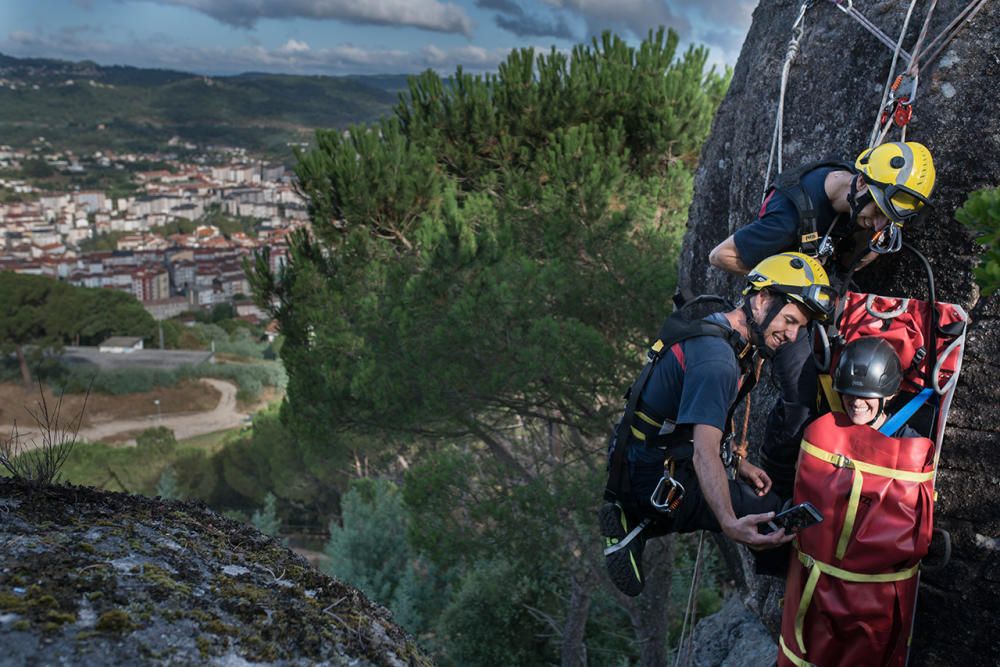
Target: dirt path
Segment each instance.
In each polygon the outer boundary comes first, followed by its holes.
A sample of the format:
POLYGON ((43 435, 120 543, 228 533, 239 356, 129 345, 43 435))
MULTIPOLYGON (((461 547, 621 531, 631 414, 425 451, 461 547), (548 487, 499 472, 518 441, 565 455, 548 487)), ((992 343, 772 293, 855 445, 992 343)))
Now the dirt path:
POLYGON ((159 417, 155 415, 143 418, 116 421, 97 425, 81 430, 80 438, 89 441, 98 441, 123 432, 137 431, 158 426, 164 426, 174 431, 175 437, 180 440, 208 433, 236 427, 243 422, 245 415, 237 411, 236 406, 237 387, 232 383, 215 379, 202 378, 201 382, 208 384, 221 393, 219 404, 212 411, 181 414, 169 414, 159 417))
MULTIPOLYGON (((92 442, 106 439, 122 433, 135 432, 161 425, 172 430, 178 440, 236 427, 243 423, 246 415, 238 411, 236 405, 237 387, 232 383, 215 379, 202 378, 200 381, 216 389, 220 394, 220 399, 216 407, 210 411, 166 414, 159 417, 155 415, 139 418, 126 419, 96 424, 80 430, 79 439, 92 442)), ((30 443, 33 439, 38 446, 38 434, 21 431, 25 448, 32 448, 30 443)))

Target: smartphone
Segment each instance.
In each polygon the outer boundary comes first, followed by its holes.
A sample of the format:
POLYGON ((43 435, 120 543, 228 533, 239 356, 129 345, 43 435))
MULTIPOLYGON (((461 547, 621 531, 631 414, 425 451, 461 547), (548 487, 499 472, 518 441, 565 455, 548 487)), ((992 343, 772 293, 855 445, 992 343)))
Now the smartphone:
POLYGON ((784 528, 786 533, 796 533, 806 527, 822 522, 824 517, 810 502, 804 502, 778 513, 773 519, 760 525, 760 532, 767 534, 776 531, 780 528, 784 528))

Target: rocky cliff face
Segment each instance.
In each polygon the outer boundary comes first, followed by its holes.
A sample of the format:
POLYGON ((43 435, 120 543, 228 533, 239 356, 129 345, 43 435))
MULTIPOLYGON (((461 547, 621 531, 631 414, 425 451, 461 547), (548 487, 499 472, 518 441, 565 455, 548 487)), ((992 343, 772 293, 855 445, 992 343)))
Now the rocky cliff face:
MULTIPOLYGON (((927 256, 935 271, 938 299, 962 305, 973 317, 963 369, 946 436, 937 484, 936 524, 949 530, 955 543, 950 567, 923 575, 911 664, 1000 664, 1000 649, 991 610, 1000 588, 1000 401, 1000 298, 981 298, 972 278, 978 247, 952 215, 974 189, 1000 185, 1000 117, 995 112, 993 85, 1000 73, 1000 4, 988 3, 948 48, 924 70, 907 138, 925 143, 934 154, 938 175, 934 210, 918 225, 907 225, 904 238, 927 256)), ((762 0, 702 156, 682 259, 681 284, 696 293, 714 292, 732 294, 737 281, 710 267, 706 257, 714 245, 753 219, 760 202, 778 96, 781 67, 800 0, 762 0)), ((891 51, 830 2, 816 2, 806 12, 806 28, 789 83, 784 116, 784 168, 832 156, 852 159, 867 145, 892 57, 891 51)), ((906 252, 882 258, 855 277, 861 290, 890 295, 926 298, 924 271, 906 252)), ((736 553, 732 561, 766 623, 775 629, 778 591, 768 582, 754 579, 736 553)), ((909 2, 887 0, 854 4, 895 40, 899 34, 909 2)), ((934 38, 965 6, 965 0, 938 0, 928 38, 934 38)), ((930 3, 918 0, 903 48, 912 47, 930 3)), ((754 433, 759 437, 774 394, 765 390, 755 409, 754 433)))
POLYGON ((34 488, 0 479, 0 665, 250 665, 335 665, 401 667, 431 665, 383 608, 369 602, 361 593, 312 569, 305 560, 248 526, 224 518, 199 505, 155 500, 79 487, 34 488))

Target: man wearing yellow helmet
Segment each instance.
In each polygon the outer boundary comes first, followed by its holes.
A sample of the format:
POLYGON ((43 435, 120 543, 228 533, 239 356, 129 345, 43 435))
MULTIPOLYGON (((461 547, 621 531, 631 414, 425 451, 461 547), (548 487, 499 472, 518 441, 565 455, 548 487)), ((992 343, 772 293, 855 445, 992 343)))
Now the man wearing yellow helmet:
POLYGON ((822 264, 802 253, 785 253, 763 260, 748 276, 743 302, 737 308, 689 321, 679 312, 668 318, 649 354, 647 364, 629 392, 629 403, 616 429, 611 451, 606 502, 599 514, 608 571, 613 582, 627 595, 639 595, 644 585, 641 556, 645 539, 669 532, 689 532, 701 529, 722 532, 735 541, 760 548, 776 547, 792 539, 781 531, 767 535, 758 533, 758 524, 768 521, 783 502, 771 491, 772 481, 764 471, 747 461, 738 466, 740 480, 729 480, 720 454, 727 450, 734 408, 753 385, 752 360, 758 353, 768 355, 794 339, 811 318, 828 318, 836 299, 822 264))
MULTIPOLYGON (((898 251, 902 243, 902 224, 915 218, 929 202, 936 176, 930 150, 917 142, 894 142, 863 151, 854 162, 822 162, 781 174, 767 194, 756 220, 728 237, 710 252, 710 264, 741 276, 763 258, 782 251, 799 250, 818 259, 847 270, 861 268, 882 253, 898 251)), ((774 357, 773 372, 781 390, 781 399, 769 416, 762 449, 762 460, 780 494, 790 495, 798 449, 803 427, 815 414, 816 374, 810 359, 809 342, 805 334, 774 357)))
MULTIPOLYGON (((900 249, 902 224, 915 218, 928 202, 934 187, 936 174, 930 150, 916 142, 893 142, 863 151, 853 163, 833 161, 817 163, 781 174, 768 192, 755 221, 737 231, 714 248, 708 257, 712 265, 734 273, 743 274, 763 259, 778 252, 796 250, 817 257, 822 261, 839 250, 850 250, 837 242, 861 233, 873 253, 889 252, 900 249)), ((874 255, 864 258, 870 262, 874 255)))

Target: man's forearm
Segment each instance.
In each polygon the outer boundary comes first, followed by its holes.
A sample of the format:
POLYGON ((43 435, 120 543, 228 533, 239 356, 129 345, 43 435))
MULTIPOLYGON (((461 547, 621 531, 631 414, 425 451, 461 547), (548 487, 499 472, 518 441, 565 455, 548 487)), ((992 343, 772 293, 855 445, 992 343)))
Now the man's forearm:
POLYGON ((693 461, 695 470, 703 496, 722 528, 736 520, 729 489, 729 480, 719 454, 722 432, 715 427, 698 424, 694 430, 694 448, 693 461))
POLYGON ((730 236, 719 244, 710 252, 709 259, 711 265, 737 275, 745 275, 749 272, 749 268, 744 264, 737 248, 735 244, 734 237, 730 236))

